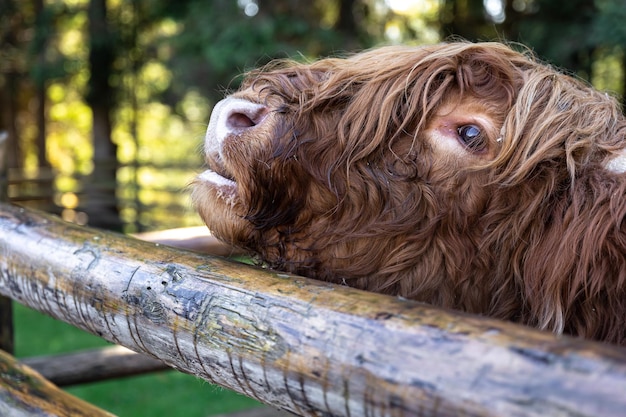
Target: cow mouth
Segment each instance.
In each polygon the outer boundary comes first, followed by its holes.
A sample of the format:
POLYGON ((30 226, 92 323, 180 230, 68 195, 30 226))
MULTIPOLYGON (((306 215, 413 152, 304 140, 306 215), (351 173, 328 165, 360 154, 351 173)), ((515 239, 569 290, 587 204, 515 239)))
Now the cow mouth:
POLYGON ((221 188, 224 187, 236 187, 236 183, 233 179, 226 175, 222 174, 210 169, 208 169, 201 173, 198 177, 201 181, 209 183, 221 188))
POLYGON ((208 169, 203 172, 197 177, 199 181, 219 191, 219 195, 231 195, 236 194, 237 184, 232 175, 218 163, 209 163, 208 169))

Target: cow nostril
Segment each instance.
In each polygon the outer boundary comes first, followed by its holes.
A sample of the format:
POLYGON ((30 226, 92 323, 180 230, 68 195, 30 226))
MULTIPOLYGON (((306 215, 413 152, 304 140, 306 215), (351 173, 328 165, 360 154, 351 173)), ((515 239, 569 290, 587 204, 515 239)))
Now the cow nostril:
POLYGON ((252 119, 245 114, 236 112, 229 114, 227 121, 228 127, 242 129, 253 127, 257 124, 252 120, 252 119))
POLYGON ((254 107, 245 109, 234 109, 227 115, 226 124, 229 129, 233 131, 240 131, 254 127, 261 123, 267 114, 267 111, 265 107, 258 107, 254 107))

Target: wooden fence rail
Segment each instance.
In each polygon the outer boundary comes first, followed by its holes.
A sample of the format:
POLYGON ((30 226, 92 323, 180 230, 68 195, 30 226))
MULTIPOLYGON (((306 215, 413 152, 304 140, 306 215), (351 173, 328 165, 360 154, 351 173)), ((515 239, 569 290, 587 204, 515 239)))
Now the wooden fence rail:
POLYGON ((65 223, 52 216, 4 204, 0 206, 0 293, 47 314, 133 350, 153 356, 175 368, 300 415, 335 416, 623 416, 626 411, 626 351, 622 348, 552 335, 503 322, 446 311, 410 301, 350 289, 135 240, 127 237, 65 223))
POLYGON ((7 353, 0 351, 0 416, 7 417, 25 417, 42 416, 51 417, 55 416, 64 417, 115 417, 115 416, 61 390, 30 368, 17 361, 7 353))

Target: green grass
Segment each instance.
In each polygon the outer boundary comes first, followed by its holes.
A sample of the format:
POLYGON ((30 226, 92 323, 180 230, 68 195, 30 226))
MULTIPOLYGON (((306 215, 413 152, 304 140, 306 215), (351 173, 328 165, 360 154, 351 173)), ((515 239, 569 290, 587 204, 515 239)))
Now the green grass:
MULTIPOLYGON (((172 370, 134 377, 125 378, 67 388, 70 393, 121 417, 163 416, 172 417, 204 417, 214 414, 231 412, 259 406, 258 402, 233 392, 212 385, 198 378, 172 370)), ((18 304, 14 302, 15 349, 17 358, 74 351, 108 345, 106 341, 59 321, 53 319, 18 304)))

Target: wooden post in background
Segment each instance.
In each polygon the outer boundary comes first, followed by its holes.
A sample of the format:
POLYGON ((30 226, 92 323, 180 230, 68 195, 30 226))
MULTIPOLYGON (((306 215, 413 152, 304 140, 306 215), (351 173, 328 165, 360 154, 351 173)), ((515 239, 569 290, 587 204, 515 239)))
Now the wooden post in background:
MULTIPOLYGON (((0 350, 13 354, 14 350, 13 324, 12 301, 9 297, 0 296, 0 350)), ((4 131, 0 131, 0 202, 8 202, 8 168, 7 159, 8 133, 4 131)))

